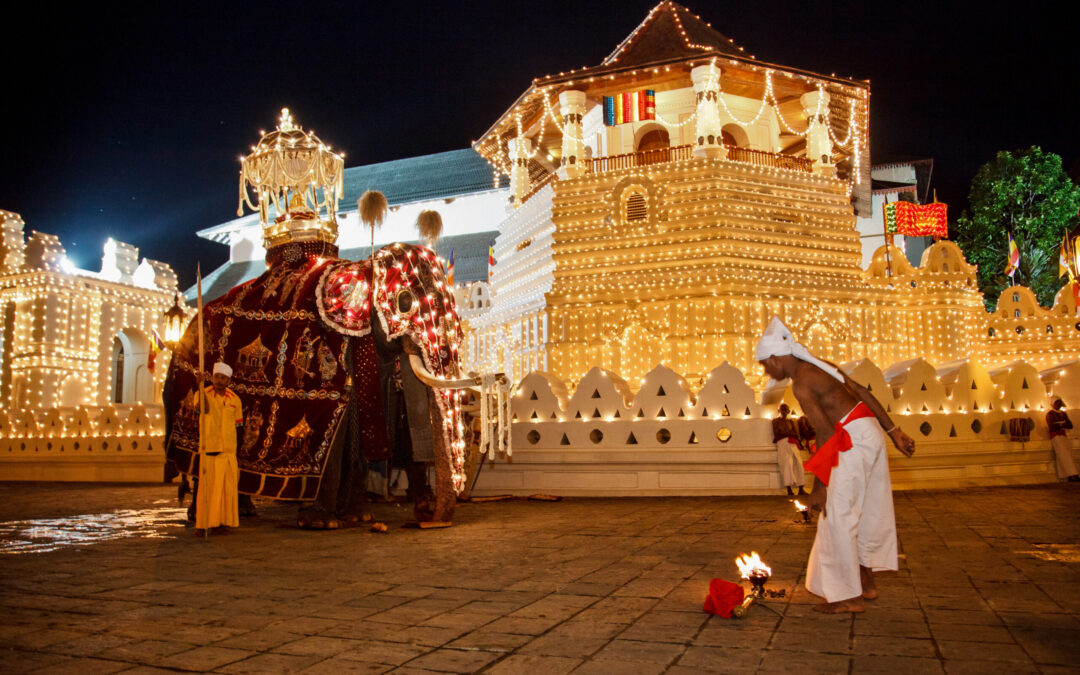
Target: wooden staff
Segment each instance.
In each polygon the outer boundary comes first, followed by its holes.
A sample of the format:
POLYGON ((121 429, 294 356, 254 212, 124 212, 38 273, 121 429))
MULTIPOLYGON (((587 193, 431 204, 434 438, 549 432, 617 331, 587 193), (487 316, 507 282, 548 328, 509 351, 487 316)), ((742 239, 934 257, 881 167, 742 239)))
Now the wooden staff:
MULTIPOLYGON (((197 306, 198 366, 197 385, 199 393, 199 419, 198 450, 200 466, 200 475, 203 471, 205 459, 204 450, 203 418, 206 403, 203 376, 205 372, 204 344, 203 303, 201 280, 201 263, 197 263, 197 306)), ((204 539, 209 539, 209 526, 204 531, 204 539)), ((196 496, 196 523, 198 516, 198 505, 196 496)), ((206 489, 207 485, 202 485, 202 490, 206 489)))

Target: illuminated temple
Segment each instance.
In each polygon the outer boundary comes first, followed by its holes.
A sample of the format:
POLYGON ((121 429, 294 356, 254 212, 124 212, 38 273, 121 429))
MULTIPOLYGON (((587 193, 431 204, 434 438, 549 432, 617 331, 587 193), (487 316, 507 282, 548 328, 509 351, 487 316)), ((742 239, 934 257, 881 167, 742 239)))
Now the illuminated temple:
POLYGON ((500 172, 509 175, 514 210, 499 227, 487 308, 469 313, 468 354, 477 365, 490 364, 520 377, 531 371, 547 371, 571 387, 595 365, 619 374, 634 386, 659 363, 695 382, 725 360, 739 368, 756 388, 765 383, 753 356, 753 347, 772 315, 779 315, 812 350, 838 363, 866 358, 882 366, 917 357, 937 364, 972 357, 992 367, 1020 358, 1044 368, 1074 357, 1080 347, 1071 296, 1047 315, 1023 288, 1007 290, 1007 315, 989 315, 975 284, 975 271, 952 242, 940 241, 923 252, 920 266, 911 266, 899 245, 878 248, 864 270, 862 238, 872 224, 868 113, 869 83, 774 65, 756 58, 679 5, 664 1, 598 66, 538 78, 473 146, 500 172), (1012 320, 1022 316, 1026 325, 1018 331, 1012 320))

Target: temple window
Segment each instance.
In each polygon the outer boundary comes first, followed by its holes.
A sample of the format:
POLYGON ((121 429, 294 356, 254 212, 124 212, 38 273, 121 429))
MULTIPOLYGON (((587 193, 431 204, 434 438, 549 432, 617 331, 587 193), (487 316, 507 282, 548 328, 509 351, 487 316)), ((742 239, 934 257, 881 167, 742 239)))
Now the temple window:
POLYGON ((647 220, 648 215, 645 195, 639 192, 633 192, 627 199, 625 205, 625 221, 642 221, 647 220))

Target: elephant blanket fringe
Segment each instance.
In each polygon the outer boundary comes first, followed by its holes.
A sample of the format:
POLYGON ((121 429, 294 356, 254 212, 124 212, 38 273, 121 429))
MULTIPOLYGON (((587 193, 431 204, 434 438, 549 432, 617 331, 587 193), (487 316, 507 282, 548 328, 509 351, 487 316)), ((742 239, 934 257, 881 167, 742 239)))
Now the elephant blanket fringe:
POLYGON ((486 454, 489 459, 493 459, 497 455, 509 457, 512 453, 510 435, 510 386, 508 381, 498 379, 494 373, 481 376, 481 437, 479 449, 481 455, 486 454))

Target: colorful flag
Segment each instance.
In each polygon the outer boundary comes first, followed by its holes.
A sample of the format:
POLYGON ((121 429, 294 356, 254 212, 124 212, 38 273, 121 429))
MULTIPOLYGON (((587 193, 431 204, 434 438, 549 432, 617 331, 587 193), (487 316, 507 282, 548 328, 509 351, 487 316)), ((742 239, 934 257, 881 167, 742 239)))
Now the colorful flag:
POLYGON ((1068 233, 1063 235, 1063 240, 1060 247, 1059 256, 1059 278, 1069 273, 1069 244, 1068 233))
POLYGON ((1020 266, 1020 253, 1018 248, 1010 233, 1009 232, 1008 239, 1009 246, 1008 263, 1005 272, 1006 276, 1013 277, 1020 266))
POLYGON ((494 252, 493 250, 494 240, 492 240, 489 245, 489 254, 488 265, 489 263, 488 276, 490 282, 491 278, 493 273, 493 268, 495 264, 494 252))
POLYGON ((447 269, 446 282, 448 287, 454 287, 455 262, 454 249, 452 246, 447 269))
POLYGON ((148 371, 153 372, 157 354, 165 349, 165 345, 156 328, 152 328, 150 339, 150 349, 147 367, 148 371))

